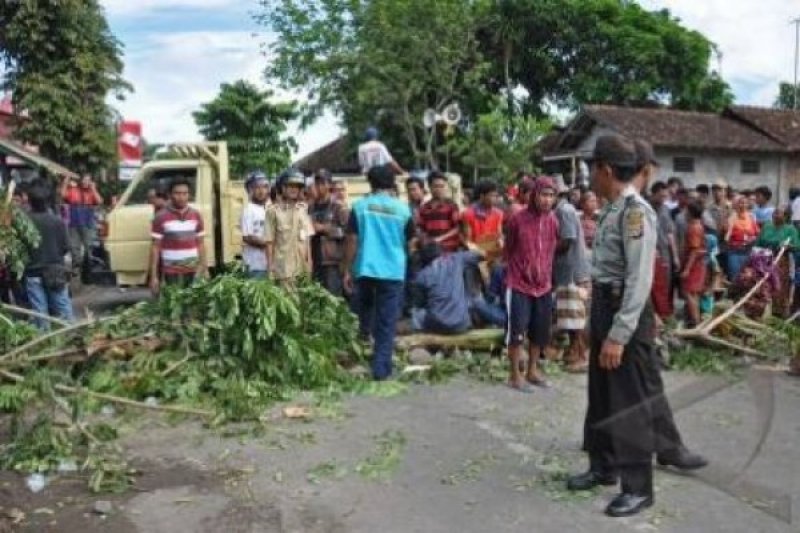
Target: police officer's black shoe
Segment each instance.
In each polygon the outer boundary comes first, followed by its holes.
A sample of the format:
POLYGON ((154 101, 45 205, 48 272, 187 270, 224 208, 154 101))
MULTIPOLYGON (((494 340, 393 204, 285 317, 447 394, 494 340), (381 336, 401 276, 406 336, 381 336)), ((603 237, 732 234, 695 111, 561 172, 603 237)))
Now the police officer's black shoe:
POLYGON ((590 490, 601 485, 615 485, 617 482, 617 477, 611 474, 607 474, 589 470, 589 471, 570 477, 567 481, 567 489, 571 491, 583 491, 590 490))
POLYGON ((661 466, 671 466, 681 470, 687 471, 700 469, 708 465, 708 461, 700 455, 691 452, 682 447, 675 450, 658 454, 657 459, 657 463, 661 466))
POLYGON ((608 516, 615 517, 622 517, 631 516, 637 514, 643 510, 652 506, 654 502, 653 495, 642 495, 630 493, 620 493, 612 500, 606 508, 605 512, 608 516))

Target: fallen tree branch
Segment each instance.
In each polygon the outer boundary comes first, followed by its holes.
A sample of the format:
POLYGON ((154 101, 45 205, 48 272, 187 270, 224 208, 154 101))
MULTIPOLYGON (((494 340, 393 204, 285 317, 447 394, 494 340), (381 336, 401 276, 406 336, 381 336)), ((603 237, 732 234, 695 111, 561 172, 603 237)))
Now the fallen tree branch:
POLYGON ((54 317, 21 307, 3 303, 4 304, 0 304, 0 308, 11 313, 45 320, 63 327, 69 327, 70 323, 58 318, 54 317))
POLYGON ((148 338, 150 335, 142 335, 132 337, 112 340, 97 346, 89 346, 85 348, 70 348, 53 352, 9 360, 0 360, 0 367, 14 367, 23 366, 31 363, 67 357, 75 355, 81 355, 85 358, 89 358, 96 354, 117 346, 148 338))
POLYGON ((0 356, 0 362, 8 360, 19 354, 29 350, 33 347, 53 338, 73 332, 99 323, 118 318, 115 316, 109 316, 98 319, 76 323, 62 329, 49 332, 34 339, 0 356))
MULTIPOLYGON (((56 384, 52 387, 57 391, 70 394, 85 394, 94 398, 132 407, 151 410, 184 414, 189 414, 206 417, 211 417, 214 413, 210 411, 180 406, 149 404, 110 394, 91 391, 86 389, 59 384, 56 384)), ((0 369, 0 375, 14 382, 22 382, 26 379, 21 375, 0 369)))

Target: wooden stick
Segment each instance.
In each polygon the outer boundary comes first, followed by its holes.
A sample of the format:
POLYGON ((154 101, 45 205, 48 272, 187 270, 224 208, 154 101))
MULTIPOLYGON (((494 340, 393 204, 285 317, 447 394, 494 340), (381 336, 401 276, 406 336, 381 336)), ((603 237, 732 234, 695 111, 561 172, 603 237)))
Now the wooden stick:
MULTIPOLYGON (((760 280, 740 299, 726 311, 704 324, 697 326, 693 329, 700 333, 708 334, 712 331, 721 323, 734 313, 752 297, 769 278, 769 274, 764 274, 760 280)), ((772 266, 776 265, 786 251, 789 241, 788 239, 784 243, 779 252, 773 261, 772 266)))
POLYGON ((147 338, 149 335, 141 335, 132 337, 112 340, 101 345, 94 347, 90 346, 86 348, 71 348, 23 358, 10 360, 0 360, 0 367, 5 366, 16 366, 29 363, 83 354, 86 358, 90 357, 97 353, 119 345, 123 345, 128 343, 147 338))
POLYGON ((30 363, 52 359, 56 359, 73 355, 85 354, 84 350, 80 348, 72 348, 54 352, 16 359, 0 361, 0 367, 12 367, 26 365, 30 363))
POLYGON ((86 321, 74 324, 62 329, 49 332, 34 339, 29 342, 18 347, 0 356, 0 361, 8 360, 19 354, 24 352, 35 346, 40 344, 47 340, 90 326, 106 321, 117 318, 114 315, 90 321, 86 321))
POLYGON ((758 357, 764 357, 763 353, 747 347, 738 345, 734 343, 715 337, 709 334, 698 333, 690 336, 681 336, 684 338, 717 345, 750 355, 758 357))
POLYGON ((8 311, 12 313, 28 316, 45 320, 63 327, 67 327, 71 324, 61 319, 20 307, 7 304, 0 304, 0 308, 8 311))
MULTIPOLYGON (((53 388, 57 391, 72 394, 85 394, 91 397, 123 405, 144 409, 185 414, 191 414, 205 417, 209 417, 214 414, 210 411, 180 406, 164 405, 153 405, 109 394, 96 392, 77 387, 73 387, 61 384, 56 384, 53 388)), ((12 381, 18 382, 22 382, 26 379, 21 375, 0 369, 0 375, 12 381)))

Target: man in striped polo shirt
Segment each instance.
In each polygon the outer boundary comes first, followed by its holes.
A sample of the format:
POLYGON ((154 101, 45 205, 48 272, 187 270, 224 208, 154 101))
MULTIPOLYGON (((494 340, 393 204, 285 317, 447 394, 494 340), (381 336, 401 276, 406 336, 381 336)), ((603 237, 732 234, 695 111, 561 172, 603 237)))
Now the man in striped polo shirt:
POLYGON ((156 215, 152 224, 151 272, 158 272, 160 259, 161 276, 151 276, 150 285, 151 291, 155 294, 159 293, 161 282, 170 285, 189 286, 197 276, 207 276, 206 251, 204 241, 205 232, 202 217, 198 211, 189 206, 190 194, 190 182, 184 178, 176 178, 169 185, 170 203, 156 215))

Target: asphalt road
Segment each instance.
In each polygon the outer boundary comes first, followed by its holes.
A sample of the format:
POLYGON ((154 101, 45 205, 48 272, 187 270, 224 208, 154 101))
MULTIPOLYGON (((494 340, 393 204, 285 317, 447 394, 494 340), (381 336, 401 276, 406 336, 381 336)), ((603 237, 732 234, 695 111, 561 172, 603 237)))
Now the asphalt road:
POLYGON ((676 373, 665 375, 685 442, 711 459, 713 465, 696 475, 686 476, 662 470, 656 474, 656 506, 639 516, 625 519, 606 518, 601 510, 614 494, 613 488, 575 496, 563 490, 563 477, 587 466, 579 447, 585 399, 585 376, 556 375, 554 388, 525 395, 503 386, 459 378, 442 385, 415 385, 393 397, 360 396, 313 411, 311 420, 282 419, 280 408, 258 433, 249 427, 212 430, 190 421, 175 426, 158 417, 137 415, 123 424, 122 444, 144 471, 140 489, 112 499, 114 511, 106 517, 90 512, 96 496, 71 493, 65 504, 57 480, 25 504, 29 531, 90 532, 320 532, 614 532, 625 531, 781 533, 799 530, 790 512, 800 496, 798 433, 800 429, 800 382, 777 371, 758 373, 756 395, 773 398, 773 403, 756 402, 747 380, 730 385, 726 381, 676 373), (43 506, 57 512, 45 515, 31 514, 43 506))

